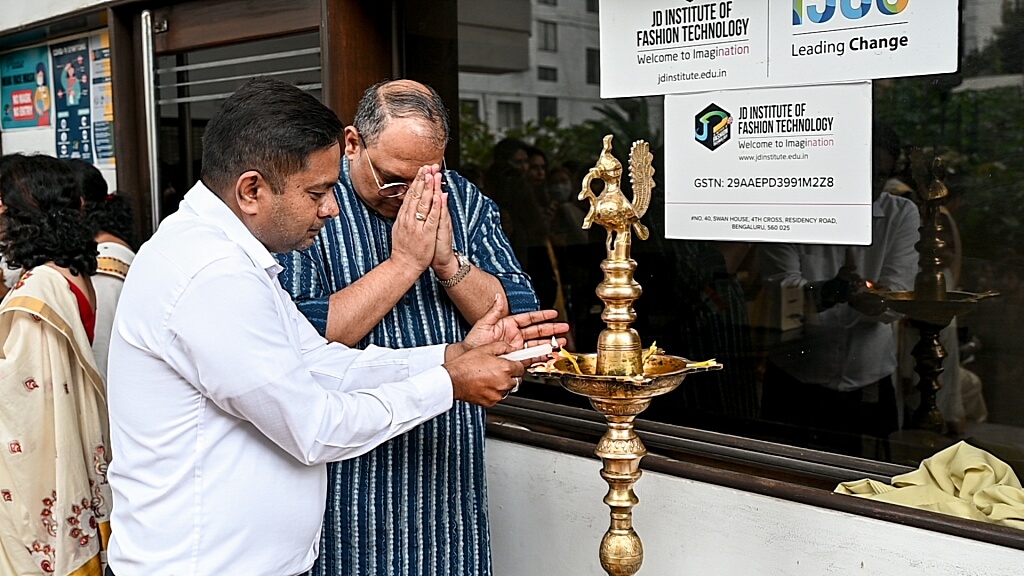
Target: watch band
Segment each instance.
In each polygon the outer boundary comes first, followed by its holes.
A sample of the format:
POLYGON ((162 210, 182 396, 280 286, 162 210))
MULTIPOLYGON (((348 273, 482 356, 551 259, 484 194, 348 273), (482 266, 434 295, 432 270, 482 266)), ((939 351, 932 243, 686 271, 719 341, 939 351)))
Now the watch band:
POLYGON ((444 280, 440 279, 438 280, 441 285, 446 288, 454 287, 466 277, 470 271, 471 265, 468 258, 459 252, 457 251, 453 251, 460 265, 458 270, 455 275, 450 278, 444 280))

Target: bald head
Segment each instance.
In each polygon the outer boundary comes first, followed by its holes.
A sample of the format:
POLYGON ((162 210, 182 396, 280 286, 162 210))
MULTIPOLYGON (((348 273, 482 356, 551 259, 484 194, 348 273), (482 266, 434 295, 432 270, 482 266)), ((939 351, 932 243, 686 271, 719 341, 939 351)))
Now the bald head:
POLYGON ((417 91, 426 96, 431 97, 435 95, 432 90, 426 85, 416 81, 408 79, 399 79, 395 80, 387 81, 377 84, 381 87, 381 91, 385 93, 417 91))
POLYGON ((448 112, 441 98, 433 88, 413 80, 401 79, 375 84, 366 90, 359 104, 353 124, 367 144, 371 146, 375 144, 391 119, 399 118, 416 118, 426 120, 434 129, 430 141, 435 147, 443 149, 447 146, 450 130, 448 112))

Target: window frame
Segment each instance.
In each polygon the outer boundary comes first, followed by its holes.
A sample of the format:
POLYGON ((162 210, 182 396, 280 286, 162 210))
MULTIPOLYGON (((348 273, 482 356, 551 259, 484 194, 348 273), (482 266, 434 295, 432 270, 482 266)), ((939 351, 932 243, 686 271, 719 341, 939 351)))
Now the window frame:
MULTIPOLYGON (((840 482, 867 477, 888 484, 892 477, 913 470, 906 466, 856 458, 691 428, 637 420, 635 429, 649 451, 640 465, 642 470, 763 495, 788 501, 903 525, 1018 550, 1024 550, 1024 536, 1019 529, 954 516, 855 497, 836 497, 832 490, 840 482)), ((513 396, 489 409, 486 436, 599 461, 594 452, 594 447, 607 428, 603 417, 595 411, 513 396)))
POLYGON ((537 97, 537 120, 542 122, 550 118, 558 118, 559 100, 557 97, 541 95, 537 97), (551 112, 543 109, 548 106, 553 107, 553 113, 547 114, 544 112, 551 112))
POLYGON ((538 27, 537 50, 543 52, 558 52, 558 26, 557 22, 548 20, 536 19, 538 27))
POLYGON ((585 47, 586 80, 586 84, 591 85, 600 85, 601 76, 600 73, 600 48, 585 47))
POLYGON ((481 106, 480 100, 475 98, 459 98, 459 111, 460 117, 466 110, 471 108, 475 119, 478 121, 482 121, 481 106))
POLYGON ((500 100, 496 103, 497 121, 498 129, 504 131, 521 129, 523 125, 523 102, 516 100, 500 100), (510 123, 506 122, 506 117, 505 110, 515 110, 514 116, 517 116, 517 121, 510 123))

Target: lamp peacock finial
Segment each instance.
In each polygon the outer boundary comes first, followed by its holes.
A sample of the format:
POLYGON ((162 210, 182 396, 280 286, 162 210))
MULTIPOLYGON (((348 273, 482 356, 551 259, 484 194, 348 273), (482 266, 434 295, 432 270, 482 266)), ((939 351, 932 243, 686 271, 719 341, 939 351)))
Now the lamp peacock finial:
POLYGON ((582 189, 578 196, 579 200, 589 199, 590 208, 581 228, 588 229, 596 222, 607 230, 606 247, 609 253, 613 251, 613 246, 630 243, 630 226, 641 240, 648 239, 649 231, 639 220, 646 212, 650 204, 652 190, 655 185, 653 181, 653 156, 647 142, 639 140, 632 144, 629 161, 630 175, 633 191, 633 201, 627 200, 620 187, 623 165, 611 154, 613 134, 604 136, 602 151, 594 167, 589 170, 582 183, 582 189), (596 196, 591 189, 591 183, 595 180, 601 180, 604 184, 603 190, 596 196))

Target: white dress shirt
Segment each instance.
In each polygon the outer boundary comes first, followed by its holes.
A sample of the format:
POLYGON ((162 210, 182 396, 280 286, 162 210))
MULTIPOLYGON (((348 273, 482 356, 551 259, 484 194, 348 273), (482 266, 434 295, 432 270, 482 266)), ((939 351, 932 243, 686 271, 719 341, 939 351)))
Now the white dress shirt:
POLYGON ((112 460, 107 473, 113 494, 112 531, 108 560, 116 575, 294 575, 308 570, 316 557, 326 494, 326 462, 357 456, 451 408, 452 381, 443 366, 444 345, 396 351, 376 347, 360 351, 325 342, 298 311, 276 278, 281 266, 220 199, 199 182, 185 197, 178 212, 167 218, 135 258, 122 292, 111 339, 109 381, 112 460))
MULTIPOLYGON (((767 244, 759 252, 765 276, 784 285, 803 286, 809 283, 833 278, 845 263, 847 248, 852 253, 858 274, 865 279, 894 291, 912 291, 919 257, 913 246, 919 239, 920 216, 916 205, 908 199, 883 193, 873 202, 872 243, 868 246, 767 244)), ((892 374, 896 367, 896 347, 891 322, 899 316, 890 310, 878 316, 866 316, 844 303, 805 317, 804 336, 792 346, 784 346, 770 355, 773 362, 803 383, 822 385, 835 390, 848 391, 864 387, 892 374)))

